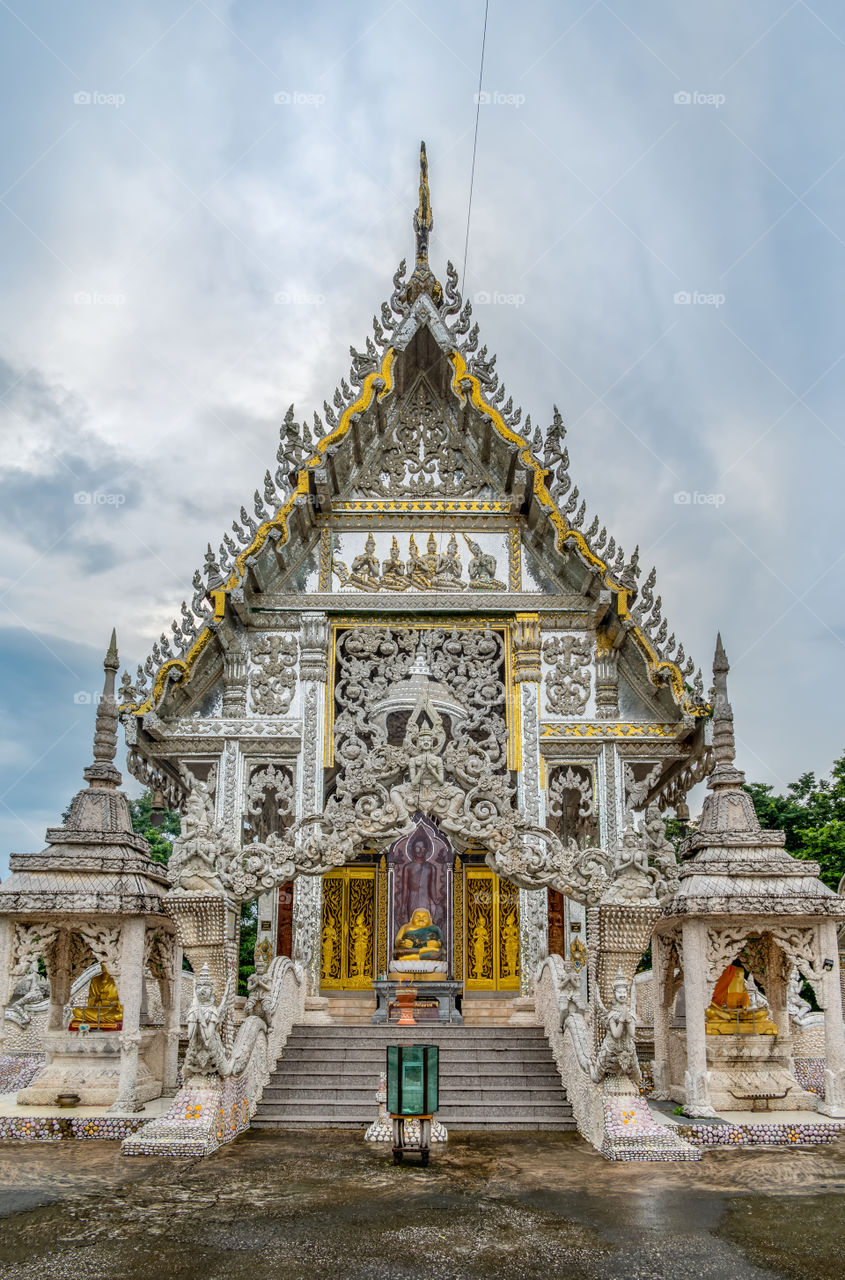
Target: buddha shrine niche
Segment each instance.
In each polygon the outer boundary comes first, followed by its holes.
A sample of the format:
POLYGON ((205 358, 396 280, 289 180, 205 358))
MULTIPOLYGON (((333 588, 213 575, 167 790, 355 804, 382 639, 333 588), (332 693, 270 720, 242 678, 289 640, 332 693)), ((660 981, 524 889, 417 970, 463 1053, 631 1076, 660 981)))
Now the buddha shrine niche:
POLYGON ((117 987, 112 977, 102 965, 101 973, 91 978, 87 994, 86 1003, 82 1006, 73 1008, 69 1026, 70 1030, 120 1031, 122 1027, 123 1008, 119 1000, 117 987))
POLYGON ((451 904, 453 851, 434 823, 417 813, 411 833, 394 842, 387 855, 391 912, 388 932, 394 941, 389 976, 413 974, 417 980, 436 974, 444 977, 448 974, 451 951, 451 904))

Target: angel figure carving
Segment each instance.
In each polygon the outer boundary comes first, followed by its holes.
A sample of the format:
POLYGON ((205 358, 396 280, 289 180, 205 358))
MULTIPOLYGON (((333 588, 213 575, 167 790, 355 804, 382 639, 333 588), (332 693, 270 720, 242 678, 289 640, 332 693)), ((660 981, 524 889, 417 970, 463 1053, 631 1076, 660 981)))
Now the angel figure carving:
POLYGON ((206 962, 196 979, 194 997, 187 1021, 188 1043, 183 1066, 183 1076, 186 1081, 194 1076, 207 1076, 216 1074, 224 1078, 232 1073, 220 1032, 219 1025, 224 1016, 230 993, 231 976, 227 981, 220 1003, 215 1007, 213 982, 206 962))
POLYGON ((628 1075, 638 1084, 642 1078, 636 1050, 635 1033, 637 1022, 630 995, 630 982, 619 972, 613 982, 613 1000, 609 1010, 603 1003, 600 996, 596 990, 596 1005, 601 1024, 607 1029, 590 1073, 592 1080, 597 1083, 610 1074, 628 1075))

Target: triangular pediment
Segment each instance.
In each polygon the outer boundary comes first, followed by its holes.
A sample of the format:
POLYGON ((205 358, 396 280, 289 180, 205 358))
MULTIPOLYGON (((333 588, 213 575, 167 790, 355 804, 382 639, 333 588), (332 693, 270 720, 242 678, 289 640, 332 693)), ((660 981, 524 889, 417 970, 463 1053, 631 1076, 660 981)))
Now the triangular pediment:
POLYGON ((123 703, 140 711, 158 707, 169 684, 184 686, 196 667, 222 662, 227 625, 251 626, 263 610, 386 608, 414 608, 421 594, 432 598, 425 607, 438 607, 447 596, 457 610, 559 610, 569 626, 604 630, 641 680, 631 692, 631 718, 648 709, 642 695, 656 690, 688 714, 703 715, 702 686, 663 620, 652 572, 641 584, 637 552, 627 557, 597 517, 590 521, 584 500, 570 478, 563 422, 557 411, 547 432, 534 431, 507 394, 458 288, 458 275, 450 263, 442 286, 428 266, 427 241, 417 226, 417 258, 410 278, 401 264, 389 303, 384 303, 363 351, 352 350, 352 368, 311 426, 296 421, 292 405, 282 424, 276 466, 240 513, 217 553, 208 545, 204 578, 195 573, 192 605, 154 647, 136 682, 125 683, 123 703))

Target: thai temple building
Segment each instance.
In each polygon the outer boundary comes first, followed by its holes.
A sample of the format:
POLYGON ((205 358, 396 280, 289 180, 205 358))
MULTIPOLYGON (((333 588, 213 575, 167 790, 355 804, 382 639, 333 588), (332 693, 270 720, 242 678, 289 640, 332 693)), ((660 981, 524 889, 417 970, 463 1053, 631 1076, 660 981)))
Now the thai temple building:
POLYGON ((13 856, 11 877, 0 888, 0 1006, 35 1008, 37 957, 46 964, 47 1064, 18 1100, 41 1099, 58 1078, 132 1116, 150 1097, 176 1095, 171 1110, 124 1134, 126 1153, 205 1154, 250 1125, 366 1124, 377 1079, 349 1080, 347 1095, 303 1105, 304 1076, 294 1065, 409 1035, 396 1013, 410 1003, 417 1031, 444 1050, 443 1119, 456 1127, 574 1128, 612 1159, 696 1159, 714 1117, 730 1110, 821 1110, 817 1140, 831 1140, 845 1116, 845 1061, 837 929, 845 903, 818 880, 818 865, 785 854, 782 833, 761 831, 735 762, 727 660, 719 640, 711 693, 663 611, 655 574, 624 550, 571 478, 563 421, 556 408, 546 431, 534 428, 508 394, 449 263, 441 281, 428 258, 433 219, 425 146, 421 149, 413 270, 401 264, 369 337, 311 424, 287 410, 275 459, 217 547, 215 535, 178 618, 113 697, 117 652, 111 644, 88 791, 42 854, 13 856), (126 734, 128 770, 153 793, 153 809, 177 808, 184 816, 165 879, 130 829, 114 760, 117 714, 126 734), (244 1008, 235 1001, 240 907, 258 900, 256 968, 244 1008), (479 1074, 489 1030, 496 1029, 500 1087, 481 1093, 468 1068, 448 1070, 450 1045, 474 1043, 479 1074), (687 792, 708 777, 704 814, 676 854, 663 818, 689 823, 687 792), (78 846, 89 860, 90 892, 80 887, 69 917, 58 891, 78 846), (693 1136, 654 1118, 645 1093, 701 1121, 693 1136), (184 953, 192 973, 177 1086, 178 980, 184 953), (112 867, 123 876, 110 898, 97 887, 112 867), (803 1056, 816 1062, 816 1085, 795 1067, 803 1056), (155 1001, 145 987, 158 982, 158 1035, 151 1035, 155 1001), (819 1011, 799 996, 803 981, 813 984, 819 1011), (803 1021, 815 1036, 802 1053, 796 1037, 803 1021), (136 903, 127 876, 147 886, 136 903), (638 979, 650 947, 655 967, 638 979))
POLYGON ((399 886, 414 855, 386 850, 418 806, 396 789, 445 782, 456 794, 431 813, 443 831, 435 854, 424 830, 426 869, 449 977, 463 984, 465 1015, 495 996, 530 994, 539 956, 564 953, 584 928, 583 911, 558 891, 517 889, 487 857, 482 811, 515 800, 519 812, 569 845, 612 847, 631 814, 653 804, 683 813, 686 790, 707 771, 707 707, 701 679, 662 613, 654 573, 642 574, 636 550, 627 556, 572 483, 560 414, 545 435, 520 418, 458 290, 452 266, 441 285, 428 261, 433 216, 423 150, 413 272, 397 271, 392 294, 344 383, 328 397, 312 428, 287 412, 275 464, 194 582, 193 616, 167 636, 121 693, 131 772, 170 806, 183 806, 190 777, 209 784, 220 828, 236 843, 262 842, 320 814, 326 816, 338 864, 321 879, 301 876, 261 899, 261 928, 276 954, 293 956, 309 971, 312 994, 365 993, 373 1001, 372 981, 390 968, 394 939, 413 903, 399 886), (358 812, 395 809, 393 820, 349 830, 335 817, 349 804, 358 812), (482 782, 489 777, 497 792, 491 802, 482 782))

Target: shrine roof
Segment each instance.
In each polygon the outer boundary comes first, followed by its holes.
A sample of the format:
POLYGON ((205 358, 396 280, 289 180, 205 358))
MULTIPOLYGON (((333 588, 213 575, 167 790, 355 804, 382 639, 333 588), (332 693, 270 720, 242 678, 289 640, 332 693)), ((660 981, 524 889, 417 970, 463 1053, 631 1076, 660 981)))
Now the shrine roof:
MULTIPOLYGON (((121 714, 138 717, 160 706, 168 688, 186 686, 231 608, 237 608, 249 593, 267 598, 275 591, 291 596, 290 573, 299 550, 319 548, 321 531, 358 518, 466 520, 468 532, 486 521, 517 527, 556 576, 556 594, 606 593, 618 622, 639 654, 654 688, 668 688, 680 715, 701 719, 709 713, 701 677, 663 618, 653 568, 641 585, 638 548, 628 558, 596 515, 588 525, 586 504, 570 476, 563 421, 557 409, 545 434, 525 422, 495 371, 496 358, 479 344, 479 328, 458 287, 458 273, 450 262, 442 285, 429 266, 428 247, 433 221, 425 146, 421 144, 419 201, 414 213, 415 263, 409 278, 403 260, 362 352, 351 347, 352 368, 312 427, 296 421, 292 405, 282 423, 274 473, 268 470, 249 510, 244 505, 216 554, 209 543, 203 573, 194 573, 191 609, 183 601, 180 618, 156 643, 134 681, 126 672, 120 690, 121 714), (442 418, 444 439, 432 468, 409 477, 399 414, 409 403, 420 414, 429 401, 442 418)), ((345 607, 373 609, 374 598, 348 596, 345 607)), ((316 607, 300 585, 303 609, 316 607)), ((510 608, 524 610, 522 598, 514 593, 510 608)))

